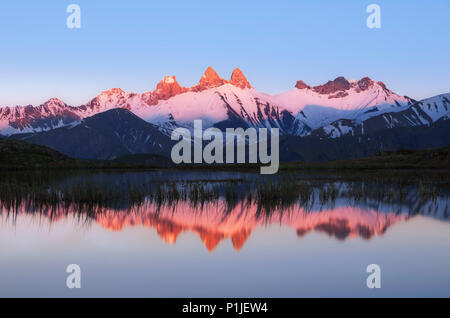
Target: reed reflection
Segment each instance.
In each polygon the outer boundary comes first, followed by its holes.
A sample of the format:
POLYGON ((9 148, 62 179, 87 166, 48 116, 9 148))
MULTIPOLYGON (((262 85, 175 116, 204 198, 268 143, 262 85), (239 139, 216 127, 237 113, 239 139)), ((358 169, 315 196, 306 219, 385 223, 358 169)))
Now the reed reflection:
POLYGON ((448 221, 448 193, 425 185, 389 184, 382 185, 371 182, 348 182, 340 181, 320 182, 300 180, 293 178, 268 182, 252 181, 240 179, 192 180, 140 180, 132 179, 98 180, 66 178, 57 182, 23 182, 9 183, 8 188, 3 182, 0 194, 1 217, 3 221, 17 218, 24 214, 30 214, 39 218, 45 217, 51 224, 72 215, 83 224, 96 223, 108 230, 119 232, 127 227, 142 226, 156 231, 163 240, 170 244, 176 243, 181 233, 188 232, 197 234, 210 253, 224 240, 230 240, 237 251, 241 250, 250 236, 258 227, 281 226, 294 230, 300 238, 312 232, 321 232, 337 240, 356 239, 366 240, 382 235, 395 224, 419 214, 448 221))

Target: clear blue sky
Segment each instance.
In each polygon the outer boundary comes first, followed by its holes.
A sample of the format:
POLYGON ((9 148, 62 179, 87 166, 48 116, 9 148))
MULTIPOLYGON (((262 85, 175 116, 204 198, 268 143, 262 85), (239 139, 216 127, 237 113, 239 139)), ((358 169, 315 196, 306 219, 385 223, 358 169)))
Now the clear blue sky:
POLYGON ((127 91, 140 92, 152 90, 164 75, 176 75, 181 85, 190 86, 198 81, 209 64, 223 77, 228 78, 235 67, 240 67, 255 89, 269 93, 279 93, 292 88, 297 80, 301 79, 314 86, 341 75, 357 79, 367 75, 376 80, 382 80, 397 93, 417 98, 450 92, 450 18, 450 0, 418 1, 411 0, 329 1, 272 0, 180 1, 138 1, 62 0, 32 1, 14 0, 0 3, 0 105, 39 104, 51 97, 58 97, 70 104, 77 105, 86 102, 103 90, 118 86, 127 91), (66 8, 71 2, 81 5, 82 28, 77 30, 66 28, 66 8), (372 3, 380 4, 382 23, 381 29, 367 29, 366 24, 366 6, 372 3))

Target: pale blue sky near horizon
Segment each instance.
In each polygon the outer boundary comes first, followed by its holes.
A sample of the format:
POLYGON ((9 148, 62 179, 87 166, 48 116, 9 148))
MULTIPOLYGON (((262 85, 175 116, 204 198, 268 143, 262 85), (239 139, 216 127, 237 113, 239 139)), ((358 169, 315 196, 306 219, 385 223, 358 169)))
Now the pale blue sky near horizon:
POLYGON ((450 92, 450 62, 449 58, 450 0, 419 1, 355 0, 345 1, 322 0, 310 1, 289 0, 269 1, 180 1, 126 1, 76 0, 32 1, 17 0, 0 4, 0 106, 40 104, 52 97, 57 97, 72 105, 84 104, 102 91, 115 87, 138 93, 154 89, 158 81, 165 75, 175 75, 182 86, 191 86, 197 83, 206 68, 211 65, 220 75, 228 80, 234 67, 240 67, 250 82, 257 90, 268 93, 280 93, 293 88, 296 81, 301 79, 311 85, 317 85, 340 76, 357 79, 366 76, 385 82, 396 93, 419 99, 450 92), (81 29, 67 29, 66 24, 66 8, 71 2, 81 6, 81 29), (381 6, 381 29, 369 29, 366 25, 367 16, 366 7, 373 2, 381 6))

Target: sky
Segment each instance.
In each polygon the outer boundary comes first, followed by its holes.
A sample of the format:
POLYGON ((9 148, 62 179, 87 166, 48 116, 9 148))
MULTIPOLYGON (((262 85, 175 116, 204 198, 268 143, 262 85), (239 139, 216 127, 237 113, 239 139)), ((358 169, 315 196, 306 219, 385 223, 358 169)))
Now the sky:
POLYGON ((3 1, 0 5, 0 106, 40 104, 54 96, 72 105, 79 105, 87 102, 102 91, 118 86, 126 91, 139 93, 152 90, 165 75, 175 75, 182 86, 191 86, 197 83, 207 67, 212 66, 220 75, 228 80, 234 67, 239 67, 256 90, 273 94, 291 90, 299 79, 311 85, 318 85, 340 76, 357 79, 368 76, 377 81, 381 80, 396 93, 419 99, 450 92, 450 18, 450 0, 421 1, 407 0, 386 1, 380 0, 350 0, 346 1, 326 0, 303 1, 297 0, 196 1, 174 0, 169 1, 137 0, 118 1, 95 0, 60 0, 32 1, 3 1), (73 2, 81 7, 81 29, 68 29, 66 7, 73 2), (369 29, 366 24, 368 4, 377 3, 381 9, 381 29, 369 29))

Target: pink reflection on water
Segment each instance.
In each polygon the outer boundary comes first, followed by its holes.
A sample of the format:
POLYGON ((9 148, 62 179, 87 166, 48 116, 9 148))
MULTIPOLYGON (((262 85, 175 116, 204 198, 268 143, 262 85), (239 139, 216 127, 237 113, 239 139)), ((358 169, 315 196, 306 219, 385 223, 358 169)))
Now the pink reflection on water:
MULTIPOLYGON (((266 214, 262 208, 253 202, 243 201, 233 207, 229 206, 223 199, 218 201, 195 206, 189 202, 182 201, 169 205, 159 205, 148 202, 141 206, 119 210, 102 208, 87 217, 109 231, 120 231, 128 227, 139 226, 155 229, 160 237, 169 244, 175 244, 181 232, 190 232, 198 235, 207 249, 211 252, 224 240, 230 239, 236 251, 240 251, 255 228, 273 225, 281 225, 291 228, 296 231, 298 237, 302 237, 311 232, 315 231, 324 233, 331 237, 340 240, 351 238, 358 238, 368 240, 376 236, 384 234, 389 227, 398 222, 408 219, 408 214, 398 214, 391 212, 379 212, 373 209, 353 206, 345 206, 322 208, 308 211, 298 204, 285 209, 275 209, 266 214)), ((68 215, 75 214, 75 209, 70 206, 65 208, 41 208, 38 214, 45 216, 52 223, 64 218, 68 215)), ((31 213, 29 207, 23 206, 17 209, 18 213, 31 213)))

